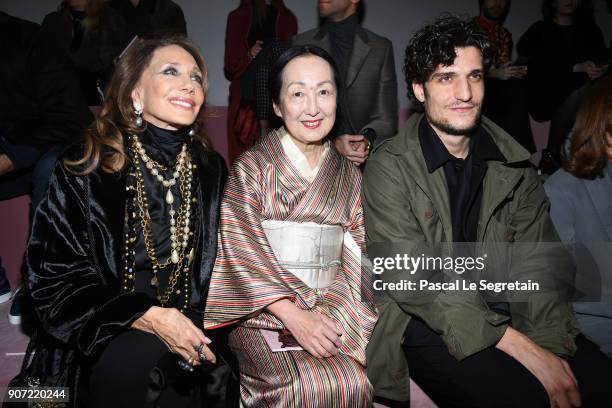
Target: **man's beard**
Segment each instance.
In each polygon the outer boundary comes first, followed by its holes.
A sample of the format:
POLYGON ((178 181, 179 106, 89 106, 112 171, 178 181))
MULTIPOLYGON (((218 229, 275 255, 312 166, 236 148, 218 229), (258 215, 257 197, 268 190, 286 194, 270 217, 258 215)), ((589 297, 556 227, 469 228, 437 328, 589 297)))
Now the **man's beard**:
POLYGON ((426 116, 430 124, 434 127, 447 134, 457 136, 468 136, 472 134, 476 128, 480 125, 481 115, 481 105, 477 107, 478 110, 476 114, 473 122, 471 126, 464 128, 458 128, 447 122, 443 121, 439 121, 436 119, 431 117, 425 109, 426 116))

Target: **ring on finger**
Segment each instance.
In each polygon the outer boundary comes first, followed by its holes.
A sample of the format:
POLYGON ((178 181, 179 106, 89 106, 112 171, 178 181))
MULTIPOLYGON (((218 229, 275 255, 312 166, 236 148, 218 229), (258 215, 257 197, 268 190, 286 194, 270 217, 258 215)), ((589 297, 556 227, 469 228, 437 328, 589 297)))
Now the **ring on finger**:
POLYGON ((203 350, 204 346, 204 343, 200 343, 198 346, 194 346, 194 348, 196 351, 198 355, 199 360, 202 362, 206 362, 207 360, 207 358, 203 350))
POLYGON ((204 363, 205 362, 208 360, 206 356, 203 351, 199 351, 198 353, 198 357, 200 361, 204 363))
POLYGON ((192 372, 194 371, 194 367, 182 359, 178 361, 178 364, 181 369, 188 372, 192 372))

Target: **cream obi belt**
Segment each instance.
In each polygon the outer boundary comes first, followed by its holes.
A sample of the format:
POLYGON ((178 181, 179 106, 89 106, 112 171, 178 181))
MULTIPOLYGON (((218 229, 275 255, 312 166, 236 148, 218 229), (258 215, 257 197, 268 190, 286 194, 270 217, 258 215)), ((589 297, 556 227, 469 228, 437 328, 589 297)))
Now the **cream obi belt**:
POLYGON ((303 223, 273 220, 263 220, 262 225, 268 241, 280 265, 304 282, 309 288, 326 288, 335 280, 338 269, 341 265, 344 234, 342 227, 337 225, 324 225, 311 222, 303 223))

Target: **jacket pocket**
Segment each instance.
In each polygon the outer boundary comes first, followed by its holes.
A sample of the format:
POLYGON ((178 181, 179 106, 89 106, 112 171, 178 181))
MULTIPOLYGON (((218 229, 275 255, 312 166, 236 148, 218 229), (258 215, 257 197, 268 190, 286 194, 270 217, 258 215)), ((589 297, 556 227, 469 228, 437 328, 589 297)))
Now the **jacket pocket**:
POLYGON ((445 241, 443 234, 443 229, 441 225, 437 225, 441 222, 439 214, 434 205, 433 202, 424 195, 419 197, 411 203, 412 211, 418 222, 428 242, 440 242, 445 241))
POLYGON ((511 243, 515 241, 515 237, 517 230, 515 227, 508 223, 503 222, 499 220, 494 216, 489 220, 485 234, 484 242, 501 243, 511 243))

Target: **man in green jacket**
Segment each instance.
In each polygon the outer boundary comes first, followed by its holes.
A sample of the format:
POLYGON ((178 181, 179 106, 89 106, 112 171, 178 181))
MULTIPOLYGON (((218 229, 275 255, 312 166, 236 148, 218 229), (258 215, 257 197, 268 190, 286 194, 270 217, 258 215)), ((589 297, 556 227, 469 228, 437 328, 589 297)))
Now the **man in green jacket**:
POLYGON ((566 293, 573 275, 548 214, 549 204, 537 175, 528 162, 529 154, 512 137, 480 114, 484 91, 485 64, 492 49, 485 36, 470 22, 447 16, 417 32, 406 49, 405 72, 410 96, 424 108, 425 115, 413 114, 396 136, 380 146, 367 164, 364 177, 364 204, 369 255, 374 265, 374 281, 380 318, 368 347, 368 372, 377 397, 388 404, 409 399, 408 363, 411 377, 441 407, 543 407, 606 406, 612 401, 611 387, 605 384, 612 376, 612 362, 580 333, 566 293), (485 268, 484 264, 495 264, 497 283, 508 283, 503 301, 492 299, 473 277, 493 278, 493 267, 485 268), (429 269, 422 266, 448 259, 456 266, 429 269), (465 267, 478 265, 483 264, 479 275, 463 274, 465 267), (410 271, 406 256, 421 263, 410 271), (467 242, 478 243, 466 249, 467 242))

